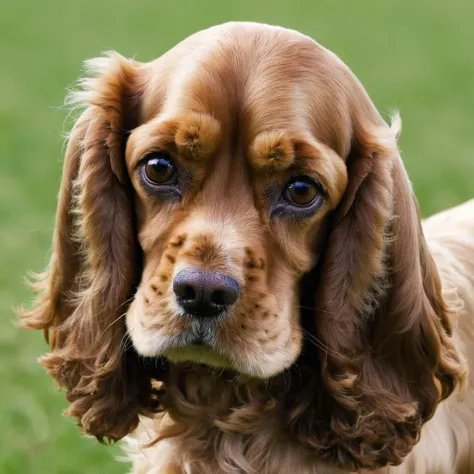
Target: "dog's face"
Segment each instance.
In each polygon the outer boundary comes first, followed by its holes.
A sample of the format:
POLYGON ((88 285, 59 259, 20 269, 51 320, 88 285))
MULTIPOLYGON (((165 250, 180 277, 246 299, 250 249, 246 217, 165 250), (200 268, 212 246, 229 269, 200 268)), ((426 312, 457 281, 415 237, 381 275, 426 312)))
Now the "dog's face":
MULTIPOLYGON (((136 195, 138 240, 144 256, 144 267, 140 285, 127 315, 127 329, 139 354, 150 357, 165 356, 173 360, 186 360, 233 368, 250 376, 268 377, 290 366, 299 354, 302 340, 298 285, 302 275, 315 265, 319 253, 320 237, 325 235, 326 216, 337 206, 346 187, 347 175, 344 160, 330 145, 332 137, 324 136, 320 128, 322 111, 314 105, 314 91, 325 87, 324 83, 316 84, 310 67, 302 68, 299 60, 318 61, 307 38, 297 37, 298 50, 287 51, 288 44, 270 49, 264 62, 249 64, 254 78, 244 85, 248 72, 230 59, 236 44, 221 45, 220 50, 211 44, 205 58, 187 50, 172 60, 176 65, 171 74, 181 78, 171 94, 149 106, 141 125, 132 131, 126 146, 126 164, 136 195), (223 85, 219 74, 229 79, 223 85), (202 94, 205 85, 212 89, 202 94), (203 71, 207 71, 204 85, 203 71)), ((241 37, 242 48, 252 62, 251 46, 241 37)), ((155 65, 157 78, 165 66, 158 60, 155 65)))

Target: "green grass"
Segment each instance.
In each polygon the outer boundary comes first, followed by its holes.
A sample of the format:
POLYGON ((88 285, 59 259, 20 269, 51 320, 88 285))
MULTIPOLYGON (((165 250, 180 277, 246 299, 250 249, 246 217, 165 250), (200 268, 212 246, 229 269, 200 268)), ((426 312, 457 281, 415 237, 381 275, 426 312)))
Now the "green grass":
POLYGON ((362 80, 378 107, 387 114, 395 107, 401 110, 404 126, 401 144, 406 164, 425 215, 474 196, 474 86, 474 64, 472 53, 472 23, 474 3, 465 1, 406 0, 395 2, 368 0, 241 0, 237 2, 171 0, 167 3, 158 1, 102 0, 63 1, 3 0, 0 9, 0 311, 2 321, 0 337, 0 474, 65 474, 126 473, 127 467, 113 460, 119 450, 101 446, 93 440, 81 437, 73 421, 60 416, 65 406, 63 395, 54 389, 51 381, 35 361, 47 348, 40 334, 16 330, 11 307, 29 301, 30 296, 22 285, 22 276, 30 269, 40 270, 44 265, 50 244, 63 148, 66 112, 60 109, 66 89, 79 76, 83 59, 99 55, 102 50, 113 49, 141 60, 151 60, 192 32, 226 20, 255 20, 296 28, 307 33, 338 54, 362 80))

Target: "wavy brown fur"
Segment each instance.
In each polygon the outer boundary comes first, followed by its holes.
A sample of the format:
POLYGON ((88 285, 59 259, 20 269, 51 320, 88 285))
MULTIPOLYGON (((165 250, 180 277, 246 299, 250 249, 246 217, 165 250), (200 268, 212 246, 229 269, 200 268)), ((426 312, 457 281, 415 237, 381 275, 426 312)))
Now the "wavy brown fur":
POLYGON ((125 128, 131 124, 128 86, 133 87, 133 69, 118 56, 114 56, 115 71, 90 82, 89 106, 77 122, 69 138, 60 192, 51 260, 47 271, 39 276, 34 288, 40 295, 34 308, 21 314, 24 327, 45 330, 53 352, 41 358, 42 364, 60 385, 67 389, 66 397, 71 404, 66 414, 78 417, 80 428, 100 439, 119 440, 136 428, 139 414, 151 413, 154 405, 149 377, 144 369, 138 365, 138 356, 129 348, 124 325, 118 321, 126 312, 134 287, 136 253, 135 232, 131 215, 130 186, 122 159, 125 128))

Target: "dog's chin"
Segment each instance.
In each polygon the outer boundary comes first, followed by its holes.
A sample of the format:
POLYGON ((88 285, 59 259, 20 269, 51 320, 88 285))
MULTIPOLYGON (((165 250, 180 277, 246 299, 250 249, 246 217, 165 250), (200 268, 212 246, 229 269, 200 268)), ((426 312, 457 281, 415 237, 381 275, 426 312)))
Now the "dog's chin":
POLYGON ((282 373, 287 367, 274 366, 266 368, 261 364, 254 364, 244 363, 238 359, 231 359, 219 353, 206 345, 196 344, 191 344, 184 346, 166 350, 162 355, 169 361, 174 364, 182 366, 183 364, 188 366, 203 365, 211 369, 223 370, 235 374, 235 376, 255 380, 267 380, 282 373))
POLYGON ((189 363, 206 365, 214 368, 223 369, 232 369, 233 365, 227 358, 219 354, 208 347, 203 345, 189 345, 184 347, 169 349, 163 354, 169 361, 176 363, 189 363))

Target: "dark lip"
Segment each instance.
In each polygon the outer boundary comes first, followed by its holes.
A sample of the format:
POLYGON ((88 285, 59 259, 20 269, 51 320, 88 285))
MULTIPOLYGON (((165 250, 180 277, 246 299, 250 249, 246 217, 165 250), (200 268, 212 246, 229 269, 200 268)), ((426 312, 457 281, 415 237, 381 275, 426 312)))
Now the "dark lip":
POLYGON ((198 346, 207 346, 209 347, 205 342, 201 336, 197 337, 189 343, 191 344, 189 345, 198 346))

